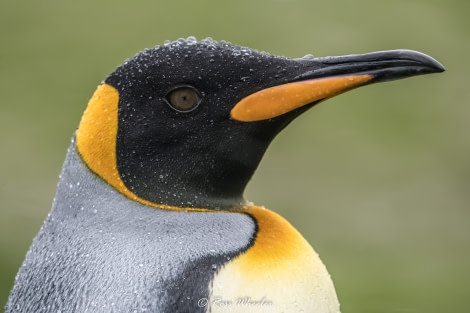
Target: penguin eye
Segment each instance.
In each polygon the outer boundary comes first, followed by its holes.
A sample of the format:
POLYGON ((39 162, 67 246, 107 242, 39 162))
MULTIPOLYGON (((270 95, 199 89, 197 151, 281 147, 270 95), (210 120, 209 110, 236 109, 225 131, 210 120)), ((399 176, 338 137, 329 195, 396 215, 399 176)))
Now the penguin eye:
POLYGON ((167 94, 165 98, 168 104, 175 110, 179 112, 189 112, 193 110, 198 106, 201 101, 199 94, 194 88, 187 86, 183 86, 172 90, 167 94))

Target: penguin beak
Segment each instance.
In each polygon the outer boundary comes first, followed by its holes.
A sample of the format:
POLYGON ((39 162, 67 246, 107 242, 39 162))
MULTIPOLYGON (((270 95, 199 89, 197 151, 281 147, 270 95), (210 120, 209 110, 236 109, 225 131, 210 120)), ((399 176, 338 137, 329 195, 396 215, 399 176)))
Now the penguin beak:
POLYGON ((358 55, 353 55, 308 59, 297 59, 304 67, 310 69, 292 79, 292 82, 264 89, 254 93, 244 98, 235 105, 231 111, 231 118, 238 121, 251 122, 270 119, 308 105, 313 105, 357 87, 374 83, 400 79, 425 74, 442 72, 446 69, 436 60, 422 53, 409 50, 390 50, 358 55), (315 69, 311 70, 313 65, 315 69))

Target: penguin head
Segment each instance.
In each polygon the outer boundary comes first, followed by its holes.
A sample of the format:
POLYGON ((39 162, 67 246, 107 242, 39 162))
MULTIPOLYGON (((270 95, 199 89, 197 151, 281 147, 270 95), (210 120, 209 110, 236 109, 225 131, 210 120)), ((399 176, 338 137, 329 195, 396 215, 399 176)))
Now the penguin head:
POLYGON ((116 69, 98 88, 89 103, 76 134, 76 146, 85 164, 96 174, 129 198, 154 207, 177 209, 230 209, 244 204, 243 192, 272 139, 287 125, 299 115, 318 103, 348 90, 371 83, 442 71, 443 67, 435 60, 421 53, 405 50, 386 51, 360 55, 319 58, 307 57, 295 59, 273 56, 267 53, 209 39, 198 41, 191 37, 145 50, 116 69))

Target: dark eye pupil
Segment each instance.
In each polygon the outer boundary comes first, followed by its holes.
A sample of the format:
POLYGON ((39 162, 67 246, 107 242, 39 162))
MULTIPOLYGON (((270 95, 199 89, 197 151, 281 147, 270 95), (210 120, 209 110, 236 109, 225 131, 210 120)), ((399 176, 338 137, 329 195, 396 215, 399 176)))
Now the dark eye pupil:
POLYGON ((200 99, 196 91, 191 88, 187 87, 181 87, 170 92, 167 98, 168 101, 171 106, 178 111, 189 111, 195 108, 199 103, 200 99))

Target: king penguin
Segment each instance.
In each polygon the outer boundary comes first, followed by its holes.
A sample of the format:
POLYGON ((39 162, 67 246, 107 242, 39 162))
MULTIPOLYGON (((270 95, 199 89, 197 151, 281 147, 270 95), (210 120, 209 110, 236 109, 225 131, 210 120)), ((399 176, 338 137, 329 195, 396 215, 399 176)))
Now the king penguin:
POLYGON ((126 61, 100 84, 89 102, 69 147, 50 214, 33 242, 19 271, 5 309, 6 313, 93 312, 150 312, 154 313, 243 312, 296 312, 325 313, 339 312, 339 304, 331 278, 316 252, 290 223, 274 212, 246 201, 243 192, 272 139, 295 118, 320 102, 356 87, 423 74, 441 72, 445 70, 436 60, 422 53, 406 50, 381 51, 367 54, 317 58, 309 56, 295 59, 280 57, 208 38, 201 41, 189 37, 144 50, 126 61))

